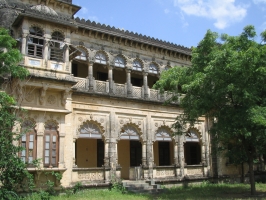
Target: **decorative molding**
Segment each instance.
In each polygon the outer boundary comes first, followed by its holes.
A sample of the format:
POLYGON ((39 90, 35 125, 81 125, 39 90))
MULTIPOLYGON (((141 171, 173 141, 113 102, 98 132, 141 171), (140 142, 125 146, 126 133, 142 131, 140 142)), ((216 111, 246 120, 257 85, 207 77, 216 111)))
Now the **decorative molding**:
POLYGON ((43 86, 40 92, 40 99, 39 100, 41 105, 43 105, 45 98, 47 89, 48 89, 49 84, 44 84, 43 82, 43 86))
POLYGON ((47 102, 52 105, 54 105, 56 102, 56 97, 53 95, 49 95, 47 99, 47 102))

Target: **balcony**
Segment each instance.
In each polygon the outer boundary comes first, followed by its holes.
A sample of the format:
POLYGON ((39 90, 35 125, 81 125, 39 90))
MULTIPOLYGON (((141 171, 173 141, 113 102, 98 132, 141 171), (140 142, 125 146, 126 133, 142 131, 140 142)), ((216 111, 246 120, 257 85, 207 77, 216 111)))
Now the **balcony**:
MULTIPOLYGON (((170 99, 172 97, 173 93, 169 92, 165 92, 161 94, 158 90, 147 88, 145 92, 145 86, 140 87, 132 86, 132 84, 126 84, 128 83, 123 84, 113 83, 115 82, 110 83, 109 81, 90 80, 88 78, 84 78, 74 77, 74 80, 78 83, 71 88, 74 90, 80 92, 99 94, 112 96, 125 98, 134 99, 141 99, 147 101, 159 102, 163 102, 170 99)), ((178 105, 179 101, 178 101, 176 102, 171 102, 178 105)))

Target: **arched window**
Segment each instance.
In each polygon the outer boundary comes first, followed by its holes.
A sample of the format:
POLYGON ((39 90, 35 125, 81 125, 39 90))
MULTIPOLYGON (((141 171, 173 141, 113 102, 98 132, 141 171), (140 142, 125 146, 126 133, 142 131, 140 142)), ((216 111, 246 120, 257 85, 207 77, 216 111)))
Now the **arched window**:
POLYGON ((36 27, 31 27, 29 31, 29 35, 28 39, 27 48, 28 56, 42 58, 43 54, 43 47, 44 43, 43 32, 40 28, 36 27))
POLYGON ((50 42, 50 60, 56 61, 59 62, 63 62, 64 51, 64 47, 65 45, 63 41, 64 41, 64 37, 63 34, 57 31, 56 31, 52 33, 52 40, 50 42))
POLYGON ((170 165, 171 159, 171 144, 172 138, 171 140, 170 132, 168 128, 163 126, 158 129, 156 135, 156 142, 158 142, 158 158, 159 166, 166 166, 170 165))
POLYGON ((34 122, 30 120, 26 120, 26 121, 22 123, 22 129, 21 145, 24 149, 22 150, 20 155, 21 159, 24 163, 32 163, 32 161, 36 159, 36 137, 35 124, 34 122))
POLYGON ((198 135, 196 133, 194 129, 190 129, 188 133, 186 135, 185 140, 186 138, 186 142, 184 145, 185 163, 186 161, 187 165, 195 165, 200 164, 201 160, 201 147, 199 141, 198 135))
POLYGON ((142 63, 141 65, 140 61, 136 60, 133 62, 133 70, 140 71, 142 71, 142 63))
POLYGON ((97 54, 96 52, 95 61, 96 63, 105 64, 107 63, 106 56, 104 53, 100 52, 98 52, 97 54))
POLYGON ((169 134, 169 132, 166 128, 162 127, 160 127, 157 132, 156 137, 156 141, 170 141, 172 140, 169 134))
POLYGON ((82 125, 82 127, 80 129, 80 133, 79 138, 87 138, 102 139, 102 135, 100 134, 102 134, 100 128, 98 127, 99 126, 93 123, 89 122, 82 125))
POLYGON ((58 165, 58 157, 59 153, 58 151, 59 147, 59 143, 58 132, 57 130, 58 126, 56 122, 52 121, 48 121, 45 125, 44 140, 44 166, 47 167, 57 167, 58 165))
POLYGON ((149 66, 149 73, 158 74, 159 71, 157 66, 153 63, 152 62, 149 66))
POLYGON ((139 140, 139 135, 137 130, 134 126, 130 125, 125 125, 122 130, 121 136, 120 137, 121 139, 132 140, 139 140))
POLYGON ((86 61, 87 60, 87 56, 86 52, 82 49, 80 48, 76 48, 82 53, 80 54, 79 55, 74 58, 76 59, 86 61))
POLYGON ((118 56, 116 57, 114 62, 116 67, 119 67, 124 68, 125 66, 125 60, 120 56, 118 56))

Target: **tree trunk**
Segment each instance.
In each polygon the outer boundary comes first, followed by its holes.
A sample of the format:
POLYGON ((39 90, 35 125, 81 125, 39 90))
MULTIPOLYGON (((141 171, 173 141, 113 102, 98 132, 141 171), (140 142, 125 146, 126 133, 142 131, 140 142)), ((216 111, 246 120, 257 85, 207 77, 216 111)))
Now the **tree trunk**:
POLYGON ((253 161, 252 156, 249 156, 248 163, 249 161, 249 166, 250 178, 249 176, 250 180, 251 191, 251 195, 255 195, 256 191, 255 184, 254 172, 253 167, 253 161))
POLYGON ((241 166, 241 183, 244 183, 245 179, 244 174, 244 164, 242 161, 241 166))

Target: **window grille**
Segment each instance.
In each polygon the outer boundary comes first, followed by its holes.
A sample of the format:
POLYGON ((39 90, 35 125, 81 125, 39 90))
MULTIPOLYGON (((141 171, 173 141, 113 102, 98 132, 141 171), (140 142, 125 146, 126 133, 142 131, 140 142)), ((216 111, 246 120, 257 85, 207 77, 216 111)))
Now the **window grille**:
POLYGON ((115 66, 118 67, 124 68, 125 66, 125 62, 123 58, 119 56, 118 55, 115 59, 115 66))
POLYGON ((142 71, 142 67, 141 63, 137 60, 136 59, 133 63, 133 70, 138 71, 142 71))
POLYGON ((31 27, 29 32, 30 32, 29 36, 28 37, 28 44, 27 48, 28 56, 42 58, 43 54, 43 48, 44 42, 43 33, 41 29, 37 27, 31 27))

